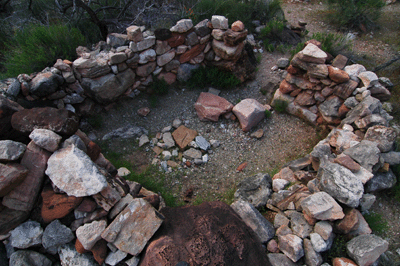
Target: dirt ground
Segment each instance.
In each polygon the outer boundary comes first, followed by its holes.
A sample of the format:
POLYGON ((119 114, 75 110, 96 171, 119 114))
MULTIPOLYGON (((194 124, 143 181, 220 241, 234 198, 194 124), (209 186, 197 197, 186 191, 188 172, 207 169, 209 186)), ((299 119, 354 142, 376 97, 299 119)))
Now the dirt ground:
MULTIPOLYGON (((103 125, 95 133, 100 138, 112 130, 130 124, 147 128, 152 138, 165 127, 171 125, 173 120, 178 118, 185 122, 186 126, 197 131, 208 140, 214 139, 221 141, 221 146, 214 149, 207 164, 186 169, 176 170, 167 175, 167 186, 178 199, 182 200, 187 189, 193 189, 194 193, 193 199, 187 204, 192 204, 198 201, 222 199, 226 198, 228 193, 233 190, 236 184, 246 177, 262 172, 271 174, 276 172, 287 162, 308 154, 316 143, 324 136, 320 130, 295 117, 275 112, 256 126, 251 132, 245 133, 241 130, 237 121, 221 119, 217 122, 200 122, 193 107, 201 91, 208 91, 208 88, 189 89, 184 87, 175 87, 165 96, 159 96, 157 105, 153 107, 145 94, 133 99, 119 101, 116 107, 102 114, 103 125), (137 109, 150 106, 151 112, 147 117, 137 116, 137 109), (259 129, 264 129, 264 136, 260 139, 251 138, 250 134, 259 129), (237 167, 244 162, 248 163, 242 172, 236 173, 237 167)), ((357 36, 352 45, 354 58, 372 66, 384 63, 399 54, 400 42, 397 48, 389 37, 400 33, 400 2, 384 8, 384 15, 382 21, 389 25, 378 30, 357 36), (387 22, 387 16, 392 17, 392 23, 387 22)), ((290 57, 290 54, 272 53, 265 52, 260 55, 261 59, 255 80, 246 82, 236 88, 222 91, 220 96, 235 104, 245 98, 253 98, 264 104, 269 104, 275 87, 268 84, 278 84, 282 79, 283 72, 270 70, 280 57, 290 57), (260 90, 266 91, 264 95, 260 90)), ((289 23, 295 24, 300 20, 306 21, 310 37, 314 32, 335 32, 321 17, 325 7, 318 1, 305 2, 291 1, 283 1, 282 6, 289 23)), ((400 204, 385 193, 381 193, 371 211, 382 215, 388 224, 388 228, 381 236, 388 240, 393 253, 400 249, 400 204)), ((119 153, 133 164, 133 170, 139 171, 152 162, 154 153, 149 146, 142 148, 137 148, 137 141, 114 140, 108 144, 108 149, 119 153)))

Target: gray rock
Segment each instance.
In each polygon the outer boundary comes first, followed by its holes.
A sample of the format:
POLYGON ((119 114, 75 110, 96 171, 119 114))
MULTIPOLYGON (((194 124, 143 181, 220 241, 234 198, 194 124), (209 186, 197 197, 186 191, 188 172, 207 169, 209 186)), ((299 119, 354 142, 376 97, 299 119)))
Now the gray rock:
POLYGON ((95 164, 82 150, 78 149, 74 144, 66 148, 60 149, 51 155, 48 161, 48 166, 45 172, 57 187, 71 196, 82 197, 97 194, 107 187, 107 182, 105 177, 99 170, 95 164))
POLYGON ((340 206, 328 193, 324 192, 317 192, 308 197, 301 202, 301 207, 303 208, 303 212, 309 216, 316 219, 321 220, 331 220, 331 221, 344 218, 343 210, 340 206))
POLYGON ((85 253, 81 254, 77 252, 74 245, 70 243, 71 244, 66 244, 59 247, 58 252, 61 263, 62 266, 98 266, 98 263, 94 260, 93 256, 92 256, 87 253, 85 253))
POLYGON ((163 66, 167 64, 172 61, 175 57, 176 54, 174 49, 171 49, 171 50, 157 57, 157 65, 159 66, 163 66))
POLYGON ((138 266, 140 261, 140 257, 132 257, 132 258, 124 262, 126 264, 128 265, 126 266, 138 266))
POLYGON ((109 265, 114 266, 118 264, 118 263, 124 259, 125 259, 128 254, 127 253, 120 250, 115 251, 117 252, 110 252, 107 256, 105 260, 105 263, 109 265))
POLYGON ((177 80, 182 82, 186 82, 190 79, 192 75, 192 71, 200 67, 200 65, 193 65, 188 63, 184 63, 184 64, 179 65, 177 76, 177 80))
POLYGON ((267 174, 260 173, 254 176, 248 177, 241 181, 237 186, 237 190, 234 195, 235 200, 241 200, 246 201, 252 204, 256 208, 260 208, 266 205, 269 198, 272 193, 271 186, 271 177, 267 174))
POLYGON ((364 71, 359 74, 358 77, 362 81, 364 86, 367 87, 369 87, 375 85, 379 83, 379 79, 377 75, 374 72, 370 71, 364 71))
POLYGON ((150 142, 150 141, 147 135, 144 134, 140 136, 139 141, 139 147, 141 147, 146 144, 150 142))
POLYGON ((136 198, 120 213, 101 235, 101 237, 107 241, 112 243, 120 250, 135 256, 142 252, 143 249, 149 240, 158 229, 163 221, 164 217, 160 214, 146 201, 140 198, 136 198))
POLYGON ((175 146, 175 142, 172 136, 171 132, 165 132, 167 133, 163 133, 163 137, 164 145, 166 149, 169 149, 175 146))
POLYGON ((127 55, 123 52, 118 52, 116 53, 110 53, 110 58, 109 56, 110 62, 111 66, 112 65, 121 63, 125 61, 126 61, 127 57, 127 55))
POLYGON ((139 54, 139 64, 145 64, 151 61, 155 61, 157 55, 154 49, 148 49, 139 54))
POLYGON ((389 169, 389 171, 385 173, 379 172, 375 174, 373 178, 366 183, 365 188, 366 192, 375 192, 391 188, 397 183, 397 179, 391 169, 389 169))
POLYGON ((87 153, 87 148, 85 144, 80 137, 76 135, 72 135, 72 136, 65 140, 62 145, 62 148, 65 148, 71 145, 75 145, 76 147, 80 149, 86 153, 87 153))
POLYGON ((273 191, 277 191, 275 192, 282 190, 288 185, 290 184, 290 181, 283 179, 277 178, 279 179, 274 179, 272 182, 272 187, 273 191))
POLYGON ((304 256, 303 241, 301 238, 295 235, 291 234, 286 234, 288 235, 280 235, 278 236, 279 246, 280 250, 290 259, 294 262, 296 262, 301 258, 304 256))
POLYGON ((63 245, 68 243, 72 241, 75 237, 71 230, 66 226, 62 224, 59 220, 55 220, 52 222, 45 228, 42 239, 42 244, 43 246, 47 251, 48 252, 52 254, 56 254, 60 245, 63 245))
POLYGON ((63 98, 63 102, 66 104, 75 104, 82 103, 85 99, 85 97, 81 96, 82 95, 75 93, 71 93, 73 94, 67 95, 67 96, 63 98))
POLYGON ((48 129, 34 129, 28 137, 34 141, 36 145, 51 152, 53 152, 58 149, 59 144, 62 138, 61 136, 48 129))
POLYGON ((101 239, 101 234, 105 229, 107 225, 107 223, 104 219, 99 221, 94 221, 90 223, 87 223, 79 227, 76 231, 76 235, 83 247, 87 250, 91 250, 94 245, 101 239))
POLYGON ((117 48, 117 47, 126 45, 129 41, 128 39, 128 35, 124 34, 112 33, 108 35, 106 40, 107 44, 111 46, 112 47, 117 48))
POLYGON ((186 45, 190 46, 194 46, 199 43, 199 40, 197 34, 194 32, 192 32, 186 36, 186 45))
POLYGON ((373 264, 388 248, 388 242, 377 236, 372 234, 368 235, 364 235, 358 236, 349 241, 346 245, 346 249, 348 254, 358 265, 363 266, 368 266, 373 264))
POLYGON ((202 157, 202 155, 201 151, 193 148, 189 148, 191 149, 186 150, 183 154, 184 157, 192 160, 199 159, 203 158, 202 157))
POLYGON ((284 69, 288 67, 290 63, 290 60, 287 58, 281 58, 277 60, 277 64, 278 68, 284 69))
POLYGON ((356 99, 355 97, 351 97, 347 98, 344 102, 344 104, 347 108, 351 109, 355 107, 359 103, 356 99))
POLYGON ((22 143, 10 140, 0 140, 0 161, 6 161, 6 162, 10 161, 14 161, 20 159, 24 153, 26 149, 26 145, 22 143))
POLYGON ((315 145, 310 155, 315 158, 321 159, 325 157, 326 156, 328 156, 328 158, 332 156, 332 153, 331 148, 329 144, 326 140, 322 140, 316 145, 315 145))
POLYGON ((272 266, 296 266, 297 264, 290 260, 285 254, 279 253, 268 253, 267 256, 269 261, 272 266))
POLYGON ((20 92, 21 88, 21 85, 18 79, 11 79, 13 80, 9 86, 8 85, 7 91, 7 95, 8 95, 15 98, 16 97, 17 97, 20 92))
POLYGON ((381 153, 380 155, 384 162, 389 164, 390 165, 396 165, 400 164, 400 152, 396 152, 392 151, 392 152, 385 153, 381 153))
POLYGON ((262 243, 267 243, 271 239, 272 239, 275 234, 275 230, 273 225, 267 220, 262 216, 258 210, 254 208, 254 206, 247 202, 239 200, 231 204, 231 207, 242 219, 256 234, 259 238, 262 243))
MULTIPOLYGON (((156 37, 154 36, 148 36, 141 41, 136 43, 136 51, 133 52, 140 51, 138 52, 143 51, 150 48, 155 45, 156 41, 156 37)), ((130 43, 130 47, 132 50, 131 45, 133 42, 130 43)), ((133 50, 135 50, 134 48, 133 50)))
POLYGON ((170 30, 172 32, 184 33, 188 31, 192 28, 193 28, 193 23, 191 19, 182 19, 178 21, 175 26, 171 27, 170 30))
POLYGON ((314 232, 318 234, 326 241, 331 238, 333 231, 332 225, 329 222, 325 221, 320 221, 316 223, 314 227, 314 232))
POLYGON ((376 142, 379 149, 382 153, 388 152, 392 150, 395 141, 397 136, 397 134, 394 128, 382 126, 377 125, 377 126, 370 127, 367 131, 364 137, 364 140, 370 140, 368 141, 376 142))
POLYGON ((210 144, 204 137, 200 136, 196 136, 195 141, 199 148, 205 151, 206 151, 211 148, 211 145, 210 144))
POLYGON ((110 219, 114 219, 123 209, 133 201, 133 196, 132 198, 131 194, 127 194, 126 196, 116 203, 112 209, 109 213, 109 215, 108 215, 110 219))
POLYGON ((342 103, 339 97, 335 96, 331 96, 321 104, 320 104, 318 108, 320 112, 323 116, 330 117, 338 117, 338 113, 339 109, 342 104, 342 103))
POLYGON ((328 248, 328 246, 324 239, 317 233, 312 233, 311 235, 310 233, 310 238, 313 249, 317 252, 323 252, 327 250, 328 248))
POLYGON ((30 90, 29 88, 30 93, 36 96, 40 97, 44 97, 49 95, 57 91, 59 86, 63 84, 64 80, 62 76, 48 72, 44 73, 39 73, 35 78, 34 77, 30 83, 30 90))
POLYGON ((309 236, 313 229, 313 227, 308 223, 303 214, 296 211, 294 211, 289 214, 290 220, 291 228, 294 234, 302 238, 305 238, 309 236))
POLYGON ((290 221, 285 215, 281 213, 277 213, 275 216, 274 221, 274 227, 277 228, 281 227, 282 225, 289 226, 290 221))
POLYGON ((10 266, 52 266, 52 263, 50 259, 49 259, 45 256, 37 252, 29 250, 18 250, 11 255, 10 260, 10 266))
POLYGON ((211 29, 208 26, 209 19, 205 19, 194 26, 194 27, 196 34, 200 36, 200 37, 204 37, 209 34, 211 33, 211 29))
POLYGON ((361 200, 360 201, 361 212, 369 210, 372 206, 376 199, 376 196, 372 194, 364 194, 361 200))
POLYGON ((89 95, 99 103, 102 104, 106 104, 114 101, 120 96, 129 88, 134 84, 135 78, 135 73, 130 69, 128 69, 116 75, 112 74, 108 74, 95 79, 87 78, 83 78, 81 84, 86 93, 89 95))
POLYGON ((39 245, 43 242, 42 241, 43 230, 38 222, 34 221, 28 221, 20 225, 13 230, 11 232, 10 240, 11 246, 16 248, 25 249, 32 246, 39 245))
POLYGON ((347 205, 347 206, 355 208, 359 205, 359 201, 362 197, 364 191, 364 187, 362 182, 348 169, 340 165, 335 163, 326 162, 321 164, 317 175, 320 180, 320 188, 329 194, 334 198, 340 202, 347 205))
POLYGON ((228 19, 226 17, 218 15, 213 15, 211 21, 213 29, 220 29, 225 30, 229 28, 228 21, 228 19))
POLYGON ((241 101, 236 105, 233 107, 232 111, 236 116, 238 119, 240 123, 242 130, 246 132, 248 131, 253 127, 257 125, 265 116, 265 107, 260 103, 257 100, 248 98, 241 101))
POLYGON ((351 76, 358 77, 358 76, 361 72, 365 72, 366 70, 366 68, 362 65, 358 64, 354 64, 352 65, 346 66, 344 69, 344 71, 348 73, 350 77, 351 76))
POLYGON ((144 134, 148 135, 148 131, 141 127, 129 125, 121 128, 119 128, 103 136, 102 140, 108 140, 114 138, 123 138, 121 139, 135 138, 139 137, 143 134, 144 134))
POLYGON ((360 165, 366 169, 371 172, 374 165, 376 165, 379 161, 379 157, 380 151, 376 143, 366 140, 362 140, 360 143, 344 151, 344 154, 348 155, 354 160, 360 164, 360 165))
POLYGON ((306 238, 306 239, 303 240, 304 245, 305 261, 307 266, 319 266, 323 263, 323 259, 321 255, 317 252, 314 249, 310 240, 306 238))

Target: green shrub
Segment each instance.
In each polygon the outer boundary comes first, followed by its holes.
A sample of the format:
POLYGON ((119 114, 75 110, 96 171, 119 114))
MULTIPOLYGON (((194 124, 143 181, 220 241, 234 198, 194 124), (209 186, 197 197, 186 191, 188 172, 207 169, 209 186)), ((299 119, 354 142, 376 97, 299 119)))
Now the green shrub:
POLYGON ((265 114, 266 118, 270 118, 272 114, 271 111, 267 110, 265 110, 265 114))
POLYGON ((347 259, 346 245, 347 241, 345 235, 336 235, 336 236, 333 241, 332 247, 327 251, 322 253, 323 261, 327 262, 331 262, 332 260, 333 259, 339 257, 346 257, 347 259))
POLYGON ((274 108, 277 112, 282 113, 286 112, 286 108, 288 107, 288 103, 287 101, 278 99, 274 101, 274 108))
POLYGON ((277 46, 281 44, 280 38, 280 34, 283 30, 285 26, 285 22, 278 20, 274 19, 266 23, 265 27, 261 29, 260 36, 262 38, 264 46, 265 49, 270 52, 273 52, 277 46))
POLYGON ((317 32, 312 35, 312 39, 314 39, 320 42, 321 42, 321 49, 326 52, 330 53, 331 55, 336 56, 340 53, 346 51, 350 51, 351 47, 350 48, 351 43, 343 36, 339 34, 330 33, 322 32, 317 32))
POLYGON ((189 79, 187 83, 190 88, 199 88, 197 87, 203 88, 207 86, 210 86, 225 89, 234 87, 240 84, 240 80, 232 73, 228 71, 221 70, 214 66, 209 67, 200 67, 192 71, 192 75, 190 79, 189 79))
POLYGON ((376 21, 380 16, 382 7, 386 4, 381 0, 328 0, 328 4, 330 11, 328 15, 329 20, 334 24, 341 30, 348 30, 348 28, 365 31, 370 29, 376 26, 376 21))
POLYGON ((381 214, 373 213, 368 213, 363 215, 369 226, 375 234, 376 233, 381 234, 388 230, 388 225, 387 220, 386 222, 381 214))
POLYGON ((12 77, 22 73, 29 73, 41 71, 46 67, 51 66, 55 63, 58 58, 67 59, 73 61, 76 57, 76 47, 86 42, 79 30, 62 25, 45 26, 32 24, 28 26, 23 30, 15 34, 7 44, 7 51, 4 52, 5 58, 4 66, 8 77, 12 77))
POLYGON ((280 6, 280 1, 278 0, 267 1, 251 0, 202 0, 200 1, 188 0, 181 1, 183 7, 182 12, 183 16, 193 19, 195 24, 196 23, 205 19, 209 19, 214 15, 222 15, 228 18, 231 23, 237 20, 242 21, 251 31, 254 26, 251 22, 256 18, 263 24, 275 17, 282 20, 284 19, 284 14, 280 6))
POLYGON ((153 81, 150 86, 153 93, 159 95, 164 95, 168 94, 169 89, 170 85, 166 82, 164 78, 158 79, 160 78, 154 78, 153 81))

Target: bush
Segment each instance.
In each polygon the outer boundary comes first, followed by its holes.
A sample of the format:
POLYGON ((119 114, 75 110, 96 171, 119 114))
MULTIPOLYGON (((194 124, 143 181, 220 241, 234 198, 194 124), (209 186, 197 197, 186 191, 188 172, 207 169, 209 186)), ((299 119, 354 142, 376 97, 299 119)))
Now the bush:
POLYGON ((388 230, 388 224, 380 214, 374 213, 367 213, 369 214, 364 214, 364 217, 370 227, 374 233, 381 234, 388 230))
POLYGON ((277 46, 281 43, 280 38, 281 40, 280 35, 285 27, 285 23, 282 21, 276 20, 274 19, 266 23, 265 28, 261 29, 260 36, 262 38, 264 45, 265 49, 270 52, 273 52, 277 46))
POLYGON ((339 34, 328 33, 322 32, 317 32, 312 35, 312 39, 314 39, 320 42, 321 42, 321 49, 326 52, 334 56, 336 56, 343 51, 347 51, 351 50, 350 44, 351 44, 346 38, 339 34))
POLYGON ((278 0, 267 1, 251 0, 208 0, 194 1, 187 0, 182 2, 183 8, 183 15, 194 20, 194 24, 205 19, 209 19, 214 15, 222 15, 228 18, 229 22, 231 23, 237 20, 242 21, 251 31, 254 26, 251 22, 256 18, 263 24, 269 21, 275 17, 282 20, 284 19, 284 14, 280 6, 280 1, 278 0))
POLYGON ((381 0, 328 0, 328 4, 330 11, 328 17, 331 22, 336 25, 341 30, 346 30, 349 28, 353 29, 358 30, 366 31, 376 26, 375 23, 380 16, 382 7, 386 4, 381 0))
POLYGON ((287 101, 278 99, 274 101, 274 108, 277 112, 282 113, 286 112, 286 108, 288 107, 288 103, 287 101))
POLYGON ((4 66, 6 70, 6 76, 12 77, 22 73, 29 73, 41 71, 46 67, 51 66, 55 63, 58 58, 67 59, 73 61, 76 57, 76 47, 86 42, 79 30, 62 25, 45 26, 32 24, 28 26, 23 30, 14 35, 6 45, 7 51, 2 52, 5 56, 5 61, 4 66))
POLYGON ((231 72, 221 70, 214 66, 209 67, 200 67, 192 71, 192 75, 187 84, 191 88, 203 87, 210 86, 225 89, 234 87, 240 84, 240 80, 231 72))
POLYGON ((166 82, 164 78, 160 79, 158 78, 154 78, 152 83, 151 84, 151 89, 154 94, 161 95, 165 95, 168 93, 170 85, 166 82))

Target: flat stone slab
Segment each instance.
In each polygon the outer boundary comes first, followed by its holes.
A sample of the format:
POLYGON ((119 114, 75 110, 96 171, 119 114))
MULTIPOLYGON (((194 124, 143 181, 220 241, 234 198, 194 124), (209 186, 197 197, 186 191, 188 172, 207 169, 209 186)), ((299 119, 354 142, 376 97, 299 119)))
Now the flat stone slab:
POLYGON ((348 254, 358 265, 363 266, 368 266, 373 264, 388 248, 388 242, 377 236, 372 234, 368 235, 364 235, 358 236, 354 238, 347 243, 346 248, 348 254))
POLYGON ((194 140, 197 135, 197 131, 193 130, 188 128, 183 125, 180 125, 172 134, 172 136, 179 147, 180 149, 184 149, 190 142, 194 140))
POLYGON ((164 217, 160 214, 146 201, 140 198, 136 198, 124 209, 104 231, 101 235, 102 238, 111 243, 119 249, 134 256, 136 256, 141 253, 143 249, 149 240, 162 224, 164 217))
POLYGON ((339 204, 326 192, 318 192, 308 197, 302 201, 301 205, 305 214, 313 218, 320 220, 329 220, 334 221, 332 220, 343 219, 344 215, 343 211, 339 204))
POLYGON ((218 96, 211 93, 202 92, 199 97, 195 104, 195 108, 198 116, 200 120, 205 121, 210 121, 217 122, 220 115, 227 113, 231 111, 233 107, 233 105, 223 98, 218 96))

